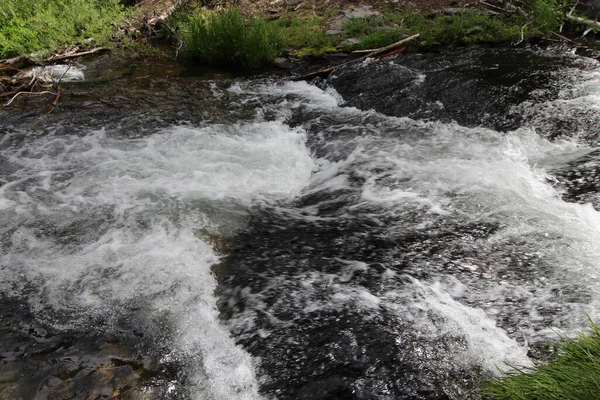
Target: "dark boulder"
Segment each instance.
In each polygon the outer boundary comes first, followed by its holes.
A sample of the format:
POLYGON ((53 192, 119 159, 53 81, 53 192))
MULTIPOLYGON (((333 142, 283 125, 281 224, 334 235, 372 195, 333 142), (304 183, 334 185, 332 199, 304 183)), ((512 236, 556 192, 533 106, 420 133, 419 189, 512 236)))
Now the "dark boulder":
POLYGON ((596 20, 600 17, 600 0, 586 0, 580 3, 581 7, 585 14, 590 18, 596 20))

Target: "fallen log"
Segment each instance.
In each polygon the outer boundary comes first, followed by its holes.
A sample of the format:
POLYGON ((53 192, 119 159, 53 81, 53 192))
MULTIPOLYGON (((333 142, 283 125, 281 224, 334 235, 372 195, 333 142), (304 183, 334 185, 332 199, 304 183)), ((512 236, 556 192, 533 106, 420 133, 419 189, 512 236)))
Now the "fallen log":
POLYGON ((600 22, 598 22, 580 17, 576 17, 569 14, 566 15, 566 16, 568 20, 575 22, 595 28, 600 29, 600 22))
POLYGON ((319 77, 328 77, 335 69, 370 58, 382 58, 394 55, 404 51, 410 42, 420 37, 418 33, 407 38, 387 46, 371 50, 368 54, 346 62, 330 67, 325 68, 302 76, 290 78, 294 81, 310 80, 319 77))
POLYGON ((42 61, 50 63, 52 62, 63 61, 69 59, 75 58, 88 55, 97 54, 108 51, 109 49, 105 47, 98 47, 85 51, 75 53, 60 55, 52 56, 42 61))

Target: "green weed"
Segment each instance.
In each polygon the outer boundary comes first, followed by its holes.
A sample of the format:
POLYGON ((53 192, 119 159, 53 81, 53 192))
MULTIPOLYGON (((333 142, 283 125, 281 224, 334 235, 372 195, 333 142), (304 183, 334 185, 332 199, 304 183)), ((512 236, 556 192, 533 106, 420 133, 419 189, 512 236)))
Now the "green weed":
POLYGON ((283 47, 283 40, 280 34, 271 26, 266 24, 264 20, 255 18, 244 18, 236 8, 216 13, 207 13, 191 16, 183 26, 185 46, 187 54, 191 57, 201 59, 213 65, 228 66, 239 66, 251 68, 256 68, 271 62, 279 54, 283 47))
POLYGON ((531 3, 532 7, 533 21, 530 31, 535 35, 542 35, 553 31, 557 33, 564 18, 564 13, 559 12, 560 6, 556 0, 533 0, 531 3))
POLYGON ((285 47, 292 48, 296 56, 302 57, 307 55, 320 56, 336 51, 335 47, 337 38, 326 34, 321 25, 324 19, 320 18, 306 19, 300 18, 289 15, 272 22, 271 24, 281 35, 283 39, 285 47))
POLYGON ((598 399, 600 392, 600 329, 590 321, 591 332, 583 333, 574 338, 563 338, 559 345, 559 351, 556 359, 547 364, 533 368, 521 369, 515 369, 504 374, 500 377, 487 382, 482 392, 484 398, 499 400, 549 400, 553 399, 570 400, 593 400, 598 399))
POLYGON ((345 33, 351 36, 360 36, 369 35, 384 27, 384 20, 381 18, 351 18, 343 24, 343 29, 345 33))
POLYGON ((118 24, 124 17, 123 9, 118 0, 0 0, 0 58, 13 57, 43 50, 50 51, 59 47, 74 44, 107 45, 110 41, 113 31, 113 24, 118 24))
POLYGON ((396 42, 406 37, 405 30, 396 28, 388 28, 376 31, 362 38, 359 44, 353 48, 357 50, 369 49, 373 49, 383 47, 396 42))

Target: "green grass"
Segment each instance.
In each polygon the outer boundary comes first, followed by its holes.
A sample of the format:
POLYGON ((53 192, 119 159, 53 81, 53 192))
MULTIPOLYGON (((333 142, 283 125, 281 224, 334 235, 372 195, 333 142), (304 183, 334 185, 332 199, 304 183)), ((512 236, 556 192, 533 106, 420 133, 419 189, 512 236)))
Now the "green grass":
POLYGON ((225 11, 214 13, 206 13, 190 16, 183 24, 184 39, 187 55, 193 58, 199 59, 213 65, 224 66, 239 66, 249 68, 256 68, 269 63, 281 52, 284 42, 280 34, 262 19, 243 17, 237 9, 233 8, 225 11))
POLYGON ((530 0, 530 5, 533 16, 533 23, 529 30, 534 35, 543 35, 549 32, 558 32, 561 24, 563 23, 566 10, 561 10, 565 6, 559 3, 555 0, 530 0))
POLYGON ((322 24, 324 19, 319 17, 310 19, 299 18, 292 15, 287 15, 270 23, 281 35, 283 39, 285 47, 293 49, 294 55, 301 57, 309 55, 316 56, 322 56, 328 53, 336 51, 336 42, 338 38, 325 34, 322 24))
POLYGON ((508 42, 518 40, 521 33, 521 28, 524 24, 524 18, 518 14, 508 18, 498 18, 472 10, 465 10, 452 15, 438 15, 432 18, 428 18, 422 14, 414 11, 409 11, 399 15, 393 15, 392 20, 408 34, 420 33, 422 46, 426 48, 437 44, 453 46, 480 43, 508 42))
POLYGON ((597 400, 600 396, 600 329, 590 321, 591 332, 579 334, 576 338, 563 338, 559 345, 558 356, 548 364, 529 369, 515 369, 504 374, 499 378, 490 381, 483 387, 482 398, 500 400, 597 400))
POLYGON ((383 18, 366 18, 352 18, 347 21, 343 24, 343 28, 344 32, 351 36, 360 36, 369 35, 386 26, 383 18))
POLYGON ((558 30, 563 21, 564 5, 557 0, 526 0, 525 7, 529 16, 527 20, 521 13, 516 12, 509 16, 494 16, 471 9, 464 9, 454 15, 442 15, 428 16, 416 10, 408 8, 401 10, 386 10, 381 18, 358 18, 347 21, 344 25, 344 33, 346 37, 357 37, 361 40, 359 44, 350 47, 349 50, 365 49, 381 47, 391 44, 407 36, 419 33, 421 37, 414 47, 426 49, 436 45, 451 46, 456 46, 481 43, 517 42, 521 40, 522 28, 524 41, 531 37, 539 37, 558 30))
POLYGON ((124 17, 123 9, 118 0, 0 0, 0 58, 4 58, 28 54, 33 52, 44 51, 50 52, 55 49, 72 44, 101 45, 107 45, 110 41, 114 28, 113 24, 119 24, 124 17))

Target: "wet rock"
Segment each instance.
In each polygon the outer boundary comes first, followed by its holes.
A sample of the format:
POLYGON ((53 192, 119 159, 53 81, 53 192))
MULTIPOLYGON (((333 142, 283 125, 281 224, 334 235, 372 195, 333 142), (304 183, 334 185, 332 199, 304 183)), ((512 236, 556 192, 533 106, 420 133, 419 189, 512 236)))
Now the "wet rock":
POLYGON ((350 38, 342 42, 342 46, 349 46, 356 45, 360 43, 360 39, 354 38, 350 38))
POLYGON ((274 59, 274 63, 277 67, 285 69, 290 69, 294 67, 294 66, 290 59, 285 57, 278 57, 274 59))
POLYGON ((50 399, 85 398, 162 399, 176 398, 167 394, 167 390, 176 391, 178 386, 170 383, 176 379, 172 368, 141 350, 140 339, 121 335, 92 335, 75 331, 58 331, 41 323, 31 314, 28 306, 20 301, 0 295, 3 306, 0 312, 0 398, 5 399, 31 398, 50 399))
POLYGON ((343 30, 344 22, 347 20, 342 16, 338 16, 329 20, 328 24, 330 30, 342 32, 343 30))
POLYGON ((565 166, 552 172, 559 185, 563 188, 562 199, 569 202, 580 203, 591 203, 596 210, 600 210, 600 151, 595 151, 584 156, 572 161, 565 166))
POLYGON ((446 122, 455 121, 462 125, 471 126, 481 125, 499 130, 515 129, 521 125, 521 115, 512 112, 512 107, 523 102, 534 88, 546 87, 551 88, 550 74, 538 73, 541 68, 554 69, 559 66, 548 57, 526 52, 499 52, 495 55, 485 54, 475 47, 454 52, 443 59, 430 55, 403 55, 391 60, 377 61, 368 65, 356 64, 340 68, 333 73, 328 81, 343 97, 347 105, 366 110, 373 109, 388 115, 435 120, 446 122), (479 57, 484 67, 476 70, 470 67, 479 57), (531 74, 531 65, 536 65, 537 73, 531 74), (525 83, 516 86, 519 81, 525 83))

